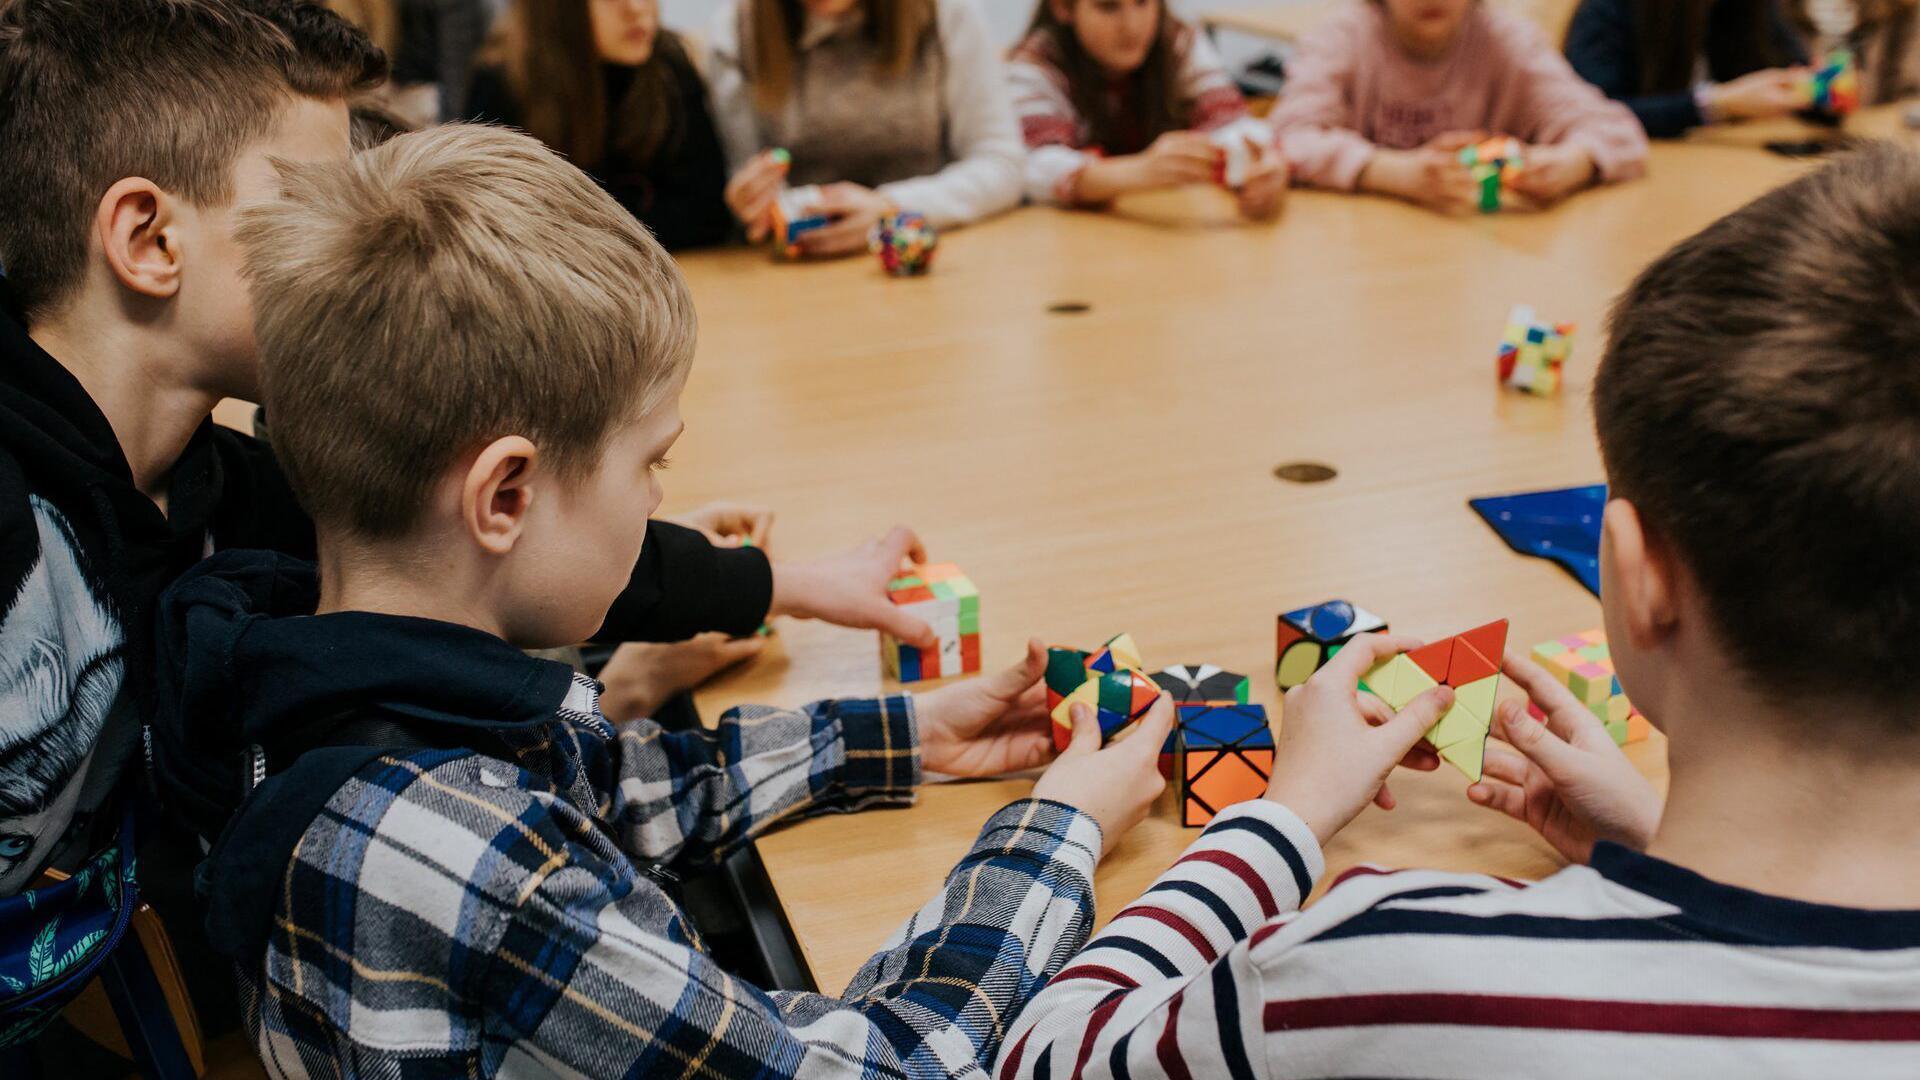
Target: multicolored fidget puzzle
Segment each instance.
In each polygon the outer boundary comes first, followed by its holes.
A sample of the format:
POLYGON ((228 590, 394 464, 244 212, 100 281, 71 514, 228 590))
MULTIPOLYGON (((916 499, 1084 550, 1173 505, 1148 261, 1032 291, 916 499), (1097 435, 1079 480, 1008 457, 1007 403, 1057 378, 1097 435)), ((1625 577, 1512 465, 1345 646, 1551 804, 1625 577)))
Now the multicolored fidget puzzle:
MULTIPOLYGON (((1610 653, 1604 630, 1596 629, 1538 644, 1532 648, 1532 656, 1574 694, 1604 725, 1615 742, 1620 745, 1645 739, 1651 731, 1651 724, 1631 704, 1621 688, 1610 653)), ((1544 719, 1544 714, 1531 704, 1528 710, 1537 718, 1544 719)))
POLYGON ((1497 356, 1499 380, 1501 385, 1537 395, 1551 395, 1558 392, 1563 382, 1563 368, 1571 349, 1575 325, 1571 323, 1552 325, 1538 323, 1533 309, 1525 305, 1516 305, 1511 312, 1497 356))
POLYGON ((903 643, 883 632, 881 636, 882 661, 887 675, 903 683, 980 672, 979 594, 974 584, 952 563, 917 565, 888 583, 887 592, 894 604, 928 623, 939 637, 938 651, 928 651, 903 643))
POLYGON ((1348 642, 1359 633, 1386 631, 1387 622, 1345 600, 1331 600, 1281 615, 1278 619, 1275 678, 1277 685, 1282 692, 1304 683, 1348 642))
POLYGON ((1859 77, 1853 54, 1849 49, 1838 49, 1828 54, 1822 65, 1806 76, 1803 91, 1810 107, 1829 116, 1843 117, 1855 111, 1860 103, 1859 77))
POLYGON ((898 277, 915 276, 926 273, 930 269, 939 236, 921 213, 903 212, 879 219, 869 233, 869 248, 878 255, 883 267, 888 274, 898 277))
POLYGON ((821 189, 816 184, 802 187, 783 189, 776 198, 772 213, 772 234, 775 257, 787 259, 798 259, 802 253, 798 238, 809 232, 825 227, 831 220, 817 211, 821 196, 821 189))
POLYGON ((1122 633, 1092 653, 1067 647, 1049 648, 1045 679, 1054 742, 1057 749, 1065 749, 1072 737, 1071 705, 1079 702, 1092 708, 1101 732, 1103 746, 1144 714, 1160 694, 1160 686, 1144 672, 1138 649, 1130 635, 1122 633))
POLYGON ((1504 193, 1524 168, 1524 147, 1518 139, 1510 137, 1495 137, 1460 149, 1459 159, 1479 186, 1478 208, 1484 213, 1496 212, 1502 208, 1504 193))
POLYGON ((1397 712, 1421 694, 1440 684, 1454 688, 1455 703, 1426 734, 1424 739, 1474 783, 1481 779, 1485 745, 1490 731, 1499 679, 1500 664, 1508 632, 1508 621, 1503 619, 1385 660, 1367 672, 1361 685, 1397 712))
POLYGON ((1245 676, 1210 665, 1172 666, 1152 676, 1156 683, 1176 700, 1179 717, 1160 754, 1160 772, 1175 784, 1184 826, 1201 827, 1229 805, 1263 795, 1273 768, 1275 745, 1264 707, 1249 703, 1250 683, 1245 676))

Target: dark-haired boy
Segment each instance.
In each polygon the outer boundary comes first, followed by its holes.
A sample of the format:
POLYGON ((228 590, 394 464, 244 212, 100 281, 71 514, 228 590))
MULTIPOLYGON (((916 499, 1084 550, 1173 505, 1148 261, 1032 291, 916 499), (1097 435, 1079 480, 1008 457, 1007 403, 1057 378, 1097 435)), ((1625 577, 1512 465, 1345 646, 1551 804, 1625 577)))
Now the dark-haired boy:
POLYGON ((1357 814, 1439 714, 1448 692, 1438 688, 1389 719, 1355 688, 1369 665, 1419 642, 1364 636, 1288 699, 1268 798, 1229 809, 1018 1018, 999 1061, 998 1076, 1531 1077, 1705 1076, 1914 1077, 1920 1053, 1920 696, 1906 681, 1920 649, 1920 157, 1885 146, 1847 159, 1765 196, 1682 243, 1646 270, 1618 304, 1595 390, 1598 433, 1612 488, 1602 542, 1604 620, 1624 687, 1670 739, 1671 788, 1665 807, 1588 710, 1533 662, 1509 655, 1505 671, 1547 714, 1543 725, 1510 700, 1497 710, 1496 731, 1513 749, 1491 748, 1470 798, 1530 824, 1576 865, 1534 885, 1439 872, 1356 872, 1304 913, 1298 908, 1323 869, 1320 846, 1357 814))

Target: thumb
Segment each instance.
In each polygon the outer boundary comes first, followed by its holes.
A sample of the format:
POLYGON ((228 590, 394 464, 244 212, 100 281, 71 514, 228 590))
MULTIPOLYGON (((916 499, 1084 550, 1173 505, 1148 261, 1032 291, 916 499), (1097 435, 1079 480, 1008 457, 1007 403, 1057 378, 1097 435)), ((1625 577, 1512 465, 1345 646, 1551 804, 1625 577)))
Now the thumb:
POLYGON ((877 611, 878 628, 899 640, 924 650, 939 648, 939 639, 928 623, 907 613, 890 602, 886 602, 886 607, 877 611))
POLYGON ((764 650, 767 638, 751 634, 744 637, 726 640, 715 648, 715 657, 721 670, 757 656, 764 650))
POLYGON ((1546 723, 1536 721, 1526 715, 1520 702, 1509 700, 1496 709, 1497 734, 1523 756, 1536 765, 1551 779, 1558 782, 1579 768, 1578 752, 1550 729, 1546 723))
POLYGON ((1072 727, 1070 743, 1061 756, 1090 754, 1099 750, 1101 745, 1101 731, 1091 709, 1087 705, 1075 703, 1069 707, 1069 717, 1072 727))
POLYGON ((1029 639, 1027 652, 1021 661, 997 674, 994 678, 993 694, 997 697, 1011 701, 1037 683, 1044 673, 1046 660, 1045 646, 1036 639, 1029 639))
POLYGON ((1150 757, 1157 757, 1173 727, 1176 717, 1176 712, 1170 694, 1162 692, 1142 718, 1135 732, 1130 736, 1130 740, 1136 740, 1146 747, 1150 757))
POLYGON ((1454 690, 1442 684, 1419 695, 1381 728, 1389 741, 1390 760, 1396 762, 1406 755, 1452 706, 1455 699, 1454 690))

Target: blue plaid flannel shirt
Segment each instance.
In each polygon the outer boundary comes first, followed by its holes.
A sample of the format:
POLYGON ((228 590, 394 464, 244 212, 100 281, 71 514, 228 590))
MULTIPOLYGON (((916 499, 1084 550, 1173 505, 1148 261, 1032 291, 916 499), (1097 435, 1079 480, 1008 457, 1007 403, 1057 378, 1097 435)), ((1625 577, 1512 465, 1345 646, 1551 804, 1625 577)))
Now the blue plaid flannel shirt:
POLYGON ((614 730, 599 714, 595 684, 580 677, 544 732, 516 747, 518 763, 460 750, 385 756, 358 772, 307 829, 284 872, 274 930, 261 966, 241 972, 249 1026, 261 1059, 273 1076, 471 1077, 533 1072, 566 1076, 865 1077, 984 1076, 1011 1019, 1087 940, 1093 920, 1092 879, 1101 839, 1093 820, 1060 804, 1024 799, 997 811, 937 894, 888 940, 839 996, 758 989, 726 974, 706 956, 677 906, 631 859, 711 862, 780 819, 909 800, 921 768, 911 699, 824 701, 794 711, 749 706, 729 712, 713 732, 667 733, 646 720, 614 730))

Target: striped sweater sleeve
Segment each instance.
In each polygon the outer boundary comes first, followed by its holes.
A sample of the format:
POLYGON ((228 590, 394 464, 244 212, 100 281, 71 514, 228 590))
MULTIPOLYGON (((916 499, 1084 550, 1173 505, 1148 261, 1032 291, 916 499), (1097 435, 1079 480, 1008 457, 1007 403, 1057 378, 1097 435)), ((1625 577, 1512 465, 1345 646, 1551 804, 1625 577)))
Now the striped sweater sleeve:
POLYGON ((1122 910, 1034 1001, 1010 1031, 995 1074, 1005 1080, 1021 1077, 1255 1076, 1251 1063, 1261 1060, 1262 1006, 1259 977, 1249 958, 1248 940, 1298 910, 1324 868, 1323 856, 1309 828, 1286 807, 1256 799, 1224 811, 1136 903, 1122 910))

